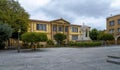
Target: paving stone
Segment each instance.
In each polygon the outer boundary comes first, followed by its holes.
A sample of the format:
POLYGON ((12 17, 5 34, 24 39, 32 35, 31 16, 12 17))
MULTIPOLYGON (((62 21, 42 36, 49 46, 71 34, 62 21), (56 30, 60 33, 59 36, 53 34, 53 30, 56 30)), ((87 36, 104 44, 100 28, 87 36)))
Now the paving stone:
POLYGON ((8 51, 0 51, 0 70, 119 70, 120 68, 120 66, 118 65, 106 62, 106 58, 107 60, 108 58, 107 56, 109 55, 118 53, 118 55, 120 51, 120 47, 118 46, 110 46, 112 47, 108 47, 88 48, 41 48, 34 52, 30 50, 21 50, 20 54, 19 52, 18 54, 16 50, 8 51))

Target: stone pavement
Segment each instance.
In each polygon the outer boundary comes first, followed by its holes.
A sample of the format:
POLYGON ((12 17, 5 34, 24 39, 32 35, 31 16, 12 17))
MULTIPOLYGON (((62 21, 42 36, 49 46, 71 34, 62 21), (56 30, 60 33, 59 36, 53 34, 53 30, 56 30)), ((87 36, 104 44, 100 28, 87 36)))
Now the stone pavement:
POLYGON ((105 61, 109 58, 107 56, 111 54, 118 53, 120 53, 120 47, 118 46, 112 46, 110 47, 106 47, 90 48, 44 48, 38 49, 38 50, 34 52, 30 50, 22 50, 21 53, 17 53, 17 51, 16 50, 8 51, 0 51, 0 70, 120 70, 120 65, 109 63, 105 61))

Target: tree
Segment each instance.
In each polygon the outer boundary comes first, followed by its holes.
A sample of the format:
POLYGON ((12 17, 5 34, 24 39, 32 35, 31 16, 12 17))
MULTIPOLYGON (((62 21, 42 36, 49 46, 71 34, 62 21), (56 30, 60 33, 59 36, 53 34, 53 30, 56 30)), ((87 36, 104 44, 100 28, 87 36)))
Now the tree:
POLYGON ((13 38, 17 38, 17 34, 19 29, 21 29, 21 33, 19 34, 21 34, 27 31, 28 24, 29 20, 29 14, 23 9, 25 8, 22 8, 18 2, 13 0, 0 0, 0 21, 4 22, 2 23, 7 23, 13 28, 13 32, 12 36, 13 38))
POLYGON ((21 37, 22 41, 29 43, 31 43, 30 47, 31 46, 32 47, 33 45, 35 50, 36 49, 35 44, 39 42, 44 42, 48 40, 46 39, 48 39, 46 34, 44 33, 40 33, 32 32, 28 32, 23 34, 22 35, 21 37))
POLYGON ((54 38, 57 42, 57 44, 62 44, 63 40, 67 39, 66 38, 66 35, 61 33, 58 33, 54 35, 54 38))
POLYGON ((113 35, 108 33, 100 32, 98 36, 98 40, 103 40, 103 44, 107 45, 105 44, 107 44, 107 40, 113 40, 114 39, 113 35))
POLYGON ((100 40, 104 40, 105 41, 109 40, 113 40, 114 38, 112 34, 106 33, 99 33, 98 38, 100 40))
POLYGON ((8 24, 4 24, 0 22, 0 49, 4 49, 5 47, 4 42, 5 44, 5 41, 9 39, 12 35, 12 29, 8 24))
POLYGON ((97 35, 98 37, 99 31, 96 29, 92 29, 89 34, 89 35, 92 40, 97 40, 97 35))

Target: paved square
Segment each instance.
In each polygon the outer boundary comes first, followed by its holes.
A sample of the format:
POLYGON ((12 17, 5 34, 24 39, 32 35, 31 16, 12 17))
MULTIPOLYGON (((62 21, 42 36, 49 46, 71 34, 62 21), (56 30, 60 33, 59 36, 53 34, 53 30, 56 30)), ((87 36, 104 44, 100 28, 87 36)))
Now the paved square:
POLYGON ((30 50, 22 50, 22 52, 18 54, 16 50, 8 51, 0 51, 0 70, 120 70, 120 65, 118 65, 106 62, 107 56, 107 55, 116 54, 120 54, 120 47, 118 46, 113 46, 109 47, 105 47, 91 48, 44 48, 38 49, 38 50, 34 52, 30 50))

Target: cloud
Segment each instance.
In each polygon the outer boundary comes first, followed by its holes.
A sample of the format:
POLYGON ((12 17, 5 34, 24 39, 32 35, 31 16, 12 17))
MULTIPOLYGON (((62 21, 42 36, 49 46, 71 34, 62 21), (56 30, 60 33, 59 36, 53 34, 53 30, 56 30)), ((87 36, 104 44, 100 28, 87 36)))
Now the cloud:
POLYGON ((60 17, 58 16, 68 17, 66 16, 71 17, 73 16, 74 17, 73 15, 75 15, 76 18, 76 16, 80 16, 95 17, 100 17, 105 15, 110 7, 110 2, 103 0, 105 1, 101 0, 100 1, 92 0, 63 0, 57 1, 59 0, 54 0, 54 1, 50 3, 46 6, 41 9, 41 10, 47 14, 51 15, 49 16, 53 16, 56 17, 54 16, 58 17, 56 16, 60 17))
MULTIPOLYGON (((107 17, 111 14, 116 13, 116 11, 117 10, 119 9, 120 5, 120 1, 118 0, 98 0, 100 1, 94 0, 33 0, 35 1, 31 0, 27 1, 28 0, 19 0, 20 3, 31 16, 31 18, 36 19, 48 20, 52 20, 60 18, 63 18, 68 21, 72 23, 81 24, 84 22, 87 25, 93 27, 91 28, 105 29, 106 27, 106 17, 107 17)), ((118 13, 120 12, 117 11, 118 13)))
POLYGON ((103 29, 101 30, 106 29, 106 18, 102 17, 97 18, 91 17, 87 18, 89 17, 79 17, 81 18, 77 18, 74 22, 76 22, 73 24, 77 24, 75 23, 82 25, 83 25, 83 23, 86 25, 91 27, 92 28, 97 28, 99 30, 103 29))
POLYGON ((21 5, 22 6, 28 11, 31 12, 39 8, 44 6, 45 5, 51 1, 49 0, 28 0, 30 1, 26 0, 18 0, 18 1, 21 5))
POLYGON ((109 14, 116 15, 116 14, 120 14, 119 10, 120 12, 120 0, 113 0, 111 4, 111 9, 109 10, 109 14))

